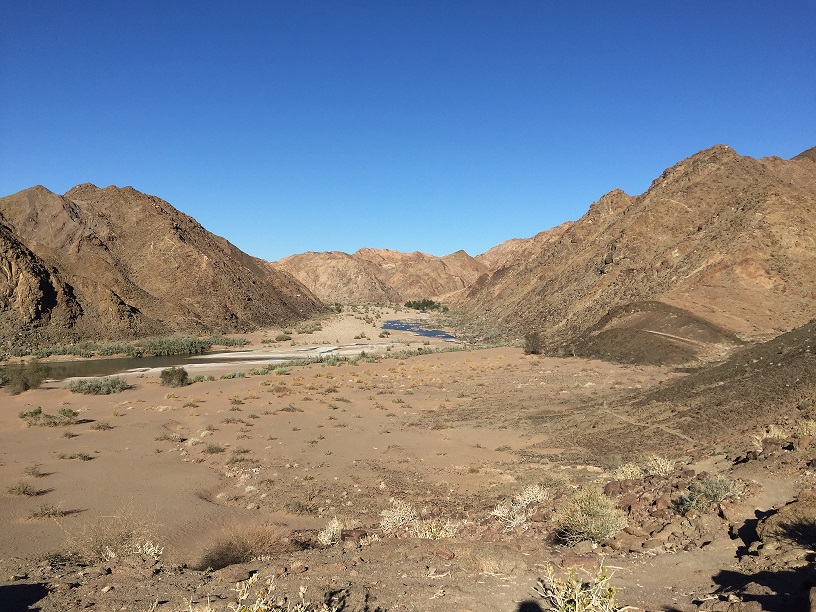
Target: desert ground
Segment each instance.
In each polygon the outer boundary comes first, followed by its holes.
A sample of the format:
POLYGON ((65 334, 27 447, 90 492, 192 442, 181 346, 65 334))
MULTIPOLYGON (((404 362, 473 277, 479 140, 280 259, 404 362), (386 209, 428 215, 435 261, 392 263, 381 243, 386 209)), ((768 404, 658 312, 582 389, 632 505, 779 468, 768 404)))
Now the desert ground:
POLYGON ((327 317, 316 332, 292 335, 292 342, 272 342, 281 329, 253 333, 246 361, 194 366, 189 374, 215 378, 177 388, 160 385, 159 370, 125 374, 131 388, 115 395, 77 395, 55 380, 16 396, 0 395, 0 610, 226 610, 237 602, 236 583, 257 574, 257 586, 274 579, 275 597, 316 602, 344 610, 503 611, 547 609, 533 588, 551 566, 561 576, 575 567, 581 580, 593 578, 602 564, 611 573, 618 604, 644 610, 809 610, 803 572, 811 571, 809 546, 766 518, 777 507, 811 530, 816 518, 806 490, 814 485, 807 436, 785 436, 777 446, 736 439, 712 445, 704 435, 694 438, 656 417, 641 418, 624 400, 687 375, 670 368, 525 354, 521 347, 475 348, 398 331, 380 338, 381 322, 409 315, 374 307, 327 317), (626 518, 627 528, 605 542, 581 541, 570 547, 555 536, 567 503, 578 490, 604 490, 626 518), (725 500, 681 514, 673 510, 678 495, 715 474, 737 484, 725 500), (268 358, 336 354, 354 357, 362 351, 377 358, 258 369, 268 358), (533 487, 542 492, 511 526, 495 509, 533 487), (18 415, 38 409, 54 415, 67 408, 79 414, 71 424, 48 427, 29 424, 18 415), (668 469, 622 479, 615 469, 628 463, 646 466, 657 457, 668 469), (325 531, 335 518, 343 525, 334 538, 325 531), (413 515, 396 525, 398 511, 413 515), (420 347, 426 354, 398 357, 420 347))

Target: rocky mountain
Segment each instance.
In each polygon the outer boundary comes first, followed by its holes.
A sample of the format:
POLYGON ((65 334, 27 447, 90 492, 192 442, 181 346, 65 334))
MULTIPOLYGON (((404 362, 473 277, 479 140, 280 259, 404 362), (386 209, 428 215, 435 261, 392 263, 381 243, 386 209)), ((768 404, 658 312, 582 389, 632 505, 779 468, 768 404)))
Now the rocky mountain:
POLYGON ((741 156, 727 146, 718 145, 700 152, 664 171, 641 196, 632 197, 617 189, 594 203, 580 220, 564 228, 556 240, 546 242, 534 256, 511 263, 470 287, 460 303, 475 321, 512 330, 518 334, 538 330, 548 342, 562 342, 566 352, 619 358, 640 351, 651 354, 650 360, 683 362, 694 356, 719 356, 745 341, 766 339, 804 324, 816 314, 816 167, 813 149, 789 161, 774 157, 759 159, 741 156))
POLYGON ((530 238, 514 238, 501 243, 474 258, 483 265, 491 272, 513 265, 521 264, 538 255, 552 243, 560 239, 563 233, 572 226, 573 222, 566 222, 551 229, 543 231, 530 238))
POLYGON ((404 253, 392 250, 363 248, 350 255, 342 252, 308 253, 294 255, 269 264, 272 268, 290 273, 326 303, 340 302, 366 303, 401 302, 426 298, 436 298, 467 288, 489 269, 462 250, 439 258, 422 252, 404 253))
POLYGON ((325 307, 303 285, 285 272, 274 270, 215 235, 165 201, 129 188, 107 187, 103 189, 85 183, 60 196, 39 185, 0 199, 0 341, 37 343, 85 338, 117 338, 185 332, 198 333, 244 331, 263 325, 295 321, 320 312, 325 307))

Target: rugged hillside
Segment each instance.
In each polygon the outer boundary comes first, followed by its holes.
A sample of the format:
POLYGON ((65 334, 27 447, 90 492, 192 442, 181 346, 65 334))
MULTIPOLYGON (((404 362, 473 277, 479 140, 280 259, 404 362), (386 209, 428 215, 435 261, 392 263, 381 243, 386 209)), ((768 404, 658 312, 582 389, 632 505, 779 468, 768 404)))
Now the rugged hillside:
POLYGON ((310 253, 294 255, 270 264, 274 268, 288 272, 299 280, 324 302, 346 302, 367 303, 398 302, 427 298, 436 298, 468 287, 487 271, 486 267, 463 251, 440 257, 418 252, 406 253, 390 250, 365 248, 350 255, 342 252, 310 253))
POLYGON ((7 342, 39 342, 90 337, 129 337, 176 332, 244 331, 262 325, 304 318, 324 308, 307 289, 286 273, 269 269, 264 263, 244 253, 224 239, 214 235, 163 200, 128 188, 100 188, 84 183, 60 197, 40 185, 0 199, 0 305, 0 338, 7 342))
POLYGON ((541 232, 530 238, 517 238, 508 240, 492 248, 474 259, 483 264, 489 271, 493 272, 508 266, 521 264, 538 255, 552 243, 558 241, 566 230, 572 226, 573 222, 566 222, 551 229, 541 232))
POLYGON ((666 170, 645 193, 634 198, 617 189, 592 204, 588 212, 530 260, 505 267, 472 287, 465 297, 465 310, 486 325, 500 324, 518 333, 537 329, 550 341, 567 341, 565 348, 577 354, 599 352, 598 345, 615 346, 624 353, 643 342, 646 333, 658 351, 721 354, 741 340, 764 339, 806 323, 816 311, 816 165, 807 153, 787 161, 775 157, 760 159, 740 156, 728 147, 721 145, 702 151, 666 170))

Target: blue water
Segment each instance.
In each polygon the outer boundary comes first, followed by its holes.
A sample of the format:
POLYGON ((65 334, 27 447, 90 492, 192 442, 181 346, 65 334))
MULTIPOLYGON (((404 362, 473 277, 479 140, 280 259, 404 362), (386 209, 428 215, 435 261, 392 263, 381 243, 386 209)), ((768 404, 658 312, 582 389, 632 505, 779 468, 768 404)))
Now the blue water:
POLYGON ((423 328, 421 323, 417 322, 410 322, 398 320, 392 320, 383 322, 382 329, 387 330, 398 330, 411 332, 421 336, 445 339, 455 339, 455 336, 447 332, 441 330, 429 329, 423 328))

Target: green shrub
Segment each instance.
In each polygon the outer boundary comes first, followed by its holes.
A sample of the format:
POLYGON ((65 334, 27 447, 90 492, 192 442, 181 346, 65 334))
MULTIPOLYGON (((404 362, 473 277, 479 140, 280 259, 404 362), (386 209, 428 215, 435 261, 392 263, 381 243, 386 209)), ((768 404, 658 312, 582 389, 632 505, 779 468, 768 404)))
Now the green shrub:
POLYGON ((675 502, 677 512, 684 515, 691 510, 706 511, 714 504, 738 497, 743 493, 743 487, 737 482, 725 476, 717 475, 694 482, 690 485, 688 491, 680 496, 675 502))
POLYGON ((443 312, 448 312, 448 307, 444 305, 427 298, 421 300, 409 301, 405 303, 405 307, 417 310, 425 311, 430 310, 439 310, 443 312))
POLYGON ((278 342, 288 341, 292 339, 290 335, 285 334, 281 333, 283 334, 279 334, 275 337, 275 341, 278 342))
POLYGON ((191 337, 177 336, 178 337, 145 339, 139 343, 146 353, 158 356, 181 355, 200 354, 211 349, 214 343, 209 339, 200 339, 191 337))
POLYGON ((579 492, 571 498, 558 523, 557 537, 568 545, 574 545, 581 541, 588 540, 594 543, 600 543, 615 535, 625 527, 627 522, 621 511, 617 509, 614 502, 600 491, 593 489, 588 489, 579 492))
POLYGON ((175 387, 186 386, 190 384, 190 381, 188 373, 184 367, 170 367, 162 370, 160 374, 161 385, 175 387))
POLYGON ((24 364, 19 367, 7 368, 0 377, 0 386, 4 386, 12 395, 16 395, 28 390, 39 388, 42 383, 47 377, 49 371, 47 367, 40 364, 37 359, 32 359, 28 364, 24 364))
POLYGON ((47 426, 49 427, 74 424, 79 413, 66 408, 61 409, 58 415, 53 415, 44 413, 41 407, 37 408, 27 412, 20 412, 18 416, 31 426, 47 426))
POLYGON ((524 354, 533 354, 537 355, 541 353, 542 349, 542 339, 538 331, 532 331, 524 335, 524 354))
POLYGON ((75 393, 99 395, 107 395, 121 392, 133 387, 124 378, 116 376, 114 377, 91 378, 85 379, 75 379, 70 381, 68 385, 68 389, 75 393))

